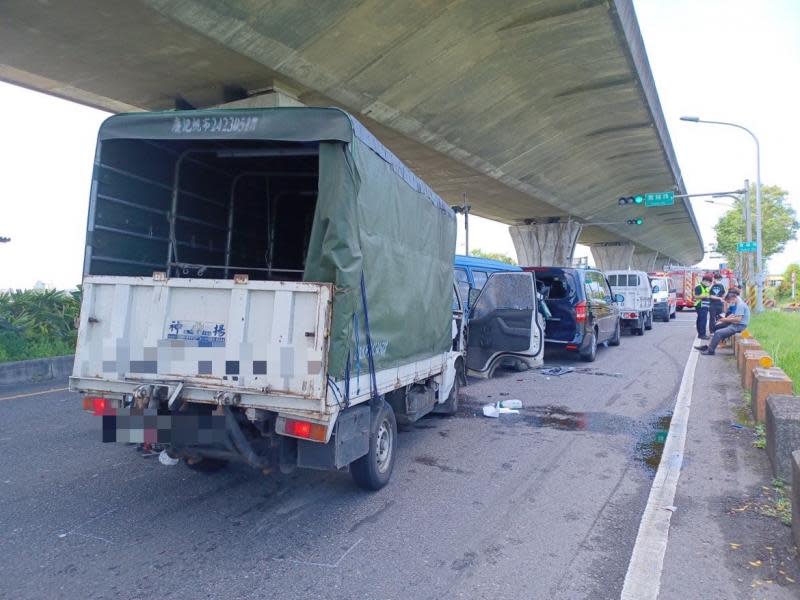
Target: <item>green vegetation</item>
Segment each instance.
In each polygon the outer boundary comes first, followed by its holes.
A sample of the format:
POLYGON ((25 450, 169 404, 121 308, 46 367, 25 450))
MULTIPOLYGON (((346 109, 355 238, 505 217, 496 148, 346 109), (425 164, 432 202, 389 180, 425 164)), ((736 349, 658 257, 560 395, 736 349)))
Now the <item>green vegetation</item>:
POLYGON ((774 479, 772 482, 772 491, 768 488, 764 488, 769 502, 767 505, 761 507, 760 511, 763 515, 780 519, 783 524, 791 527, 792 519, 792 511, 790 498, 786 496, 785 482, 781 479, 774 479))
POLYGON ((752 444, 755 447, 761 449, 766 449, 766 433, 765 426, 762 422, 755 425, 755 438, 752 444))
POLYGON ((12 292, 0 293, 0 362, 73 354, 76 340, 75 321, 80 309, 80 290, 70 293, 54 290, 19 290, 12 292))
POLYGON ((800 392, 800 346, 797 342, 798 333, 800 333, 800 313, 766 311, 752 317, 748 329, 773 359, 776 366, 781 368, 793 380, 795 392, 800 392))
MULTIPOLYGON (((777 186, 762 186, 762 212, 763 218, 762 233, 763 247, 762 252, 765 260, 771 256, 782 251, 788 241, 794 238, 800 225, 796 218, 796 214, 793 208, 786 200, 788 192, 777 186)), ((736 264, 740 256, 736 249, 737 243, 745 239, 744 229, 743 205, 740 201, 720 219, 715 227, 717 243, 717 251, 724 255, 730 264, 736 264)), ((750 189, 751 214, 755 216, 755 185, 750 189)))
POLYGON ((508 264, 515 265, 517 264, 515 260, 506 254, 485 251, 478 248, 477 249, 473 249, 470 253, 471 256, 495 260, 508 264))
POLYGON ((789 303, 791 300, 791 287, 792 289, 791 279, 792 273, 796 273, 796 277, 798 281, 796 288, 797 296, 794 300, 796 302, 800 302, 800 263, 795 262, 788 265, 783 275, 783 280, 778 290, 778 299, 783 303, 789 303))

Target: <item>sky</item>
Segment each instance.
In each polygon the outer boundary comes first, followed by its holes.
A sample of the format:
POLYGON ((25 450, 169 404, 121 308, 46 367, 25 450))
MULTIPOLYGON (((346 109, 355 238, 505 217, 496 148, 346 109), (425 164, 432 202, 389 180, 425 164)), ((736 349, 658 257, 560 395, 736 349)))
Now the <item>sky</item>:
MULTIPOLYGON (((754 131, 761 144, 761 184, 776 184, 789 191, 789 200, 800 214, 800 171, 797 151, 800 129, 796 112, 800 91, 800 0, 633 0, 667 124, 689 194, 740 189, 746 177, 755 182, 755 144, 746 133, 733 128, 679 121, 681 114, 737 123, 754 131)), ((0 83, 0 110, 13 117, 4 121, 0 157, 4 175, 0 178, 0 236, 12 237, 12 242, 0 245, 0 289, 31 287, 39 281, 59 288, 71 288, 80 282, 91 174, 97 129, 107 113, 5 84, 0 83)), ((516 256, 506 225, 470 217, 470 247, 516 256)), ((706 246, 714 242, 713 226, 726 209, 725 205, 711 205, 698 198, 693 204, 706 246)), ((800 261, 800 242, 795 241, 769 263, 769 272, 781 273, 789 262, 800 261)), ((464 234, 460 226, 458 251, 464 252, 464 234)), ((589 256, 587 247, 578 247, 576 256, 589 256)), ((719 259, 706 259, 703 266, 717 266, 719 259)))

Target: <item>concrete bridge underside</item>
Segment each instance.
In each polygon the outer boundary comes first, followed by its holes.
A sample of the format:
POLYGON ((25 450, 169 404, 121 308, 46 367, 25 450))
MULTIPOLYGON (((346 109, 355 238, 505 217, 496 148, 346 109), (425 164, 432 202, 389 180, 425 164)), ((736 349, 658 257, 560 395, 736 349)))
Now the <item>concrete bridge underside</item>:
POLYGON ((578 242, 592 244, 629 241, 640 254, 657 253, 665 260, 692 263, 702 259, 702 242, 691 206, 681 200, 665 208, 619 208, 617 197, 646 191, 685 190, 664 120, 630 0, 525 0, 497 3, 478 0, 422 3, 409 0, 347 0, 324 4, 311 0, 81 0, 59 3, 6 0, 0 7, 0 79, 111 111, 171 109, 179 102, 202 107, 250 97, 277 88, 308 105, 336 105, 350 111, 451 204, 460 203, 465 192, 473 213, 516 226, 546 228, 566 221, 579 224, 578 242), (637 215, 646 218, 644 226, 632 227, 622 222, 637 215))

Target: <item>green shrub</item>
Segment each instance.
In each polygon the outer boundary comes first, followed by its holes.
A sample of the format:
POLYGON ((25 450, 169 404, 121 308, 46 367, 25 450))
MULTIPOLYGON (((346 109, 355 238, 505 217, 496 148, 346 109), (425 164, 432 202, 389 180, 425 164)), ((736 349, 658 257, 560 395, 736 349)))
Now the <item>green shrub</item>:
POLYGON ((76 338, 75 322, 80 310, 80 290, 70 293, 54 290, 18 290, 11 292, 0 293, 0 362, 73 354, 76 338))

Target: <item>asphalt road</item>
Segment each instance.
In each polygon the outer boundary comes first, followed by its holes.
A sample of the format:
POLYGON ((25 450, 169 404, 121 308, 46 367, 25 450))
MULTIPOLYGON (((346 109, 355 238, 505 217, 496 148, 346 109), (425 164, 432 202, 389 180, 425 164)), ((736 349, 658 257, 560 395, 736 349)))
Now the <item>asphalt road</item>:
POLYGON ((658 424, 671 410, 694 333, 691 312, 668 324, 657 323, 644 337, 624 336, 620 348, 600 348, 597 361, 591 364, 548 353, 546 362, 577 367, 580 371, 549 379, 539 372, 503 372, 490 381, 473 381, 465 390, 457 417, 430 416, 399 436, 399 454, 391 483, 377 494, 357 490, 347 473, 296 472, 289 476, 266 476, 239 465, 211 475, 195 473, 184 466, 166 467, 126 446, 100 443, 99 419, 82 412, 78 395, 49 389, 66 386, 65 381, 0 390, 0 598, 613 598, 619 595, 654 471, 646 462, 658 424), (481 403, 516 397, 525 404, 521 415, 489 419, 480 414, 481 403))

